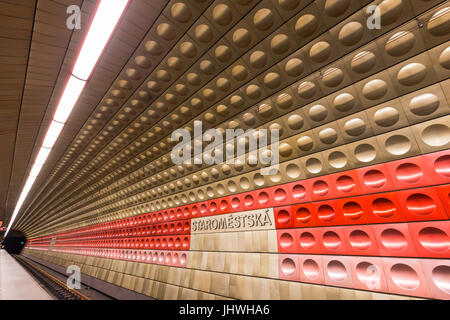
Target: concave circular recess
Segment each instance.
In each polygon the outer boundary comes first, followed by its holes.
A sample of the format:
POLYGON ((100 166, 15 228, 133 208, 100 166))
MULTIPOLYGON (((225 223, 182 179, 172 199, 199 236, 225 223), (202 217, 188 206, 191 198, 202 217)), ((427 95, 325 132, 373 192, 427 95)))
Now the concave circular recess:
POLYGON ((295 272, 296 266, 294 261, 290 258, 284 258, 286 259, 282 260, 281 267, 282 273, 285 275, 291 275, 295 272))

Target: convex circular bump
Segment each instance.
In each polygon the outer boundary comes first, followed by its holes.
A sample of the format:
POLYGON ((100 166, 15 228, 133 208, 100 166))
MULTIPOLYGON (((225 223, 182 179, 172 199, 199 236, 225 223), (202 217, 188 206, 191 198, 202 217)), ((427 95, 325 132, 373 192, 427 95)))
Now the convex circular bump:
POLYGON ((271 41, 270 43, 271 49, 275 54, 282 54, 286 53, 289 49, 290 48, 290 44, 288 36, 284 34, 279 34, 275 36, 274 36, 271 41))
POLYGON ((213 39, 213 33, 211 29, 208 25, 205 24, 201 24, 195 27, 195 36, 200 42, 207 43, 212 41, 213 39))
POLYGON ((176 84, 175 89, 176 92, 181 95, 184 96, 188 95, 189 91, 188 87, 186 85, 182 84, 176 84))
POLYGON ((218 88, 222 91, 226 92, 227 91, 231 88, 231 81, 228 79, 223 77, 219 77, 221 78, 217 79, 216 84, 217 88, 218 88))
POLYGON ((307 151, 311 151, 314 146, 314 142, 311 137, 307 136, 303 136, 297 139, 297 145, 299 149, 306 152, 307 151))
POLYGON ((284 69, 287 75, 291 76, 292 77, 296 77, 300 76, 303 72, 304 68, 304 64, 302 60, 297 58, 291 58, 293 59, 289 59, 288 61, 285 65, 284 69))
POLYGON ((415 85, 419 83, 425 79, 427 73, 427 69, 426 66, 420 63, 409 63, 400 69, 397 75, 397 80, 403 85, 407 86, 411 86, 415 85))
POLYGON ((338 36, 339 41, 344 45, 346 46, 350 46, 354 45, 359 42, 362 38, 364 34, 364 28, 362 24, 360 22, 356 21, 352 21, 344 25, 340 30, 338 36))
POLYGON ((181 59, 177 57, 171 57, 167 59, 167 64, 169 67, 170 68, 177 71, 181 70, 183 67, 183 63, 181 59))
POLYGON ((287 109, 293 106, 293 99, 291 95, 286 93, 281 93, 283 94, 278 95, 276 99, 276 106, 282 109, 287 109))
POLYGON ((403 9, 403 0, 383 0, 378 6, 379 13, 380 15, 381 25, 384 26, 390 25, 398 19, 402 13, 403 9))
POLYGON ((322 105, 318 104, 311 107, 308 112, 309 116, 313 121, 318 122, 325 120, 328 114, 328 111, 326 107, 322 105))
POLYGON ((330 145, 328 144, 332 144, 337 141, 338 137, 338 134, 335 129, 331 128, 325 128, 319 132, 319 138, 321 142, 330 145))
POLYGON ((190 8, 185 4, 181 2, 179 2, 174 4, 171 8, 171 14, 174 19, 179 22, 185 23, 191 19, 192 15, 190 8))
POLYGON ((251 84, 253 85, 249 85, 246 89, 246 95, 252 99, 256 99, 260 98, 260 97, 262 93, 261 88, 257 85, 251 84))
POLYGON ((288 157, 292 155, 292 148, 289 144, 285 143, 281 143, 279 146, 279 151, 280 155, 284 157, 288 157))
POLYGON ((246 47, 250 44, 252 39, 251 34, 248 29, 242 28, 238 28, 240 29, 235 30, 232 38, 235 45, 241 48, 245 48, 246 47))
POLYGON ((250 59, 249 60, 251 65, 255 68, 263 68, 267 63, 267 58, 268 60, 266 53, 260 50, 257 50, 250 55, 250 59))
POLYGON ((437 36, 443 36, 449 33, 450 33, 450 7, 447 7, 440 10, 433 15, 430 19, 427 26, 427 29, 432 35, 437 36))
POLYGON ((152 64, 151 60, 144 56, 136 56, 134 59, 135 64, 143 68, 149 68, 153 65, 152 64))
POLYGON ((396 134, 391 136, 385 141, 385 145, 386 151, 390 153, 391 154, 399 156, 399 155, 403 155, 407 153, 411 150, 412 146, 411 141, 405 136, 396 134))
POLYGON ((185 57, 190 58, 194 58, 197 54, 197 49, 195 45, 191 42, 190 41, 186 41, 182 43, 181 42, 180 49, 181 52, 185 57))
POLYGON ((346 133, 351 136, 356 137, 361 135, 365 132, 367 127, 365 123, 362 119, 358 118, 354 118, 347 121, 346 121, 343 128, 346 133))
POLYGON ((374 115, 374 120, 377 125, 383 127, 390 127, 394 125, 399 121, 400 117, 400 115, 397 109, 393 107, 385 107, 376 111, 374 115))
POLYGON ((309 55, 311 59, 315 62, 320 63, 325 61, 330 57, 331 53, 331 46, 328 42, 324 41, 319 41, 310 48, 309 55))
POLYGON ((157 34, 162 38, 168 41, 175 39, 176 35, 176 31, 174 27, 171 25, 167 23, 162 23, 158 25, 157 30, 157 34))
POLYGON ((214 63, 209 60, 203 60, 202 62, 201 60, 199 67, 200 65, 200 70, 204 73, 208 75, 211 75, 215 73, 216 69, 214 63))
POLYGON ((125 72, 126 76, 133 80, 137 80, 141 79, 142 76, 140 72, 137 70, 133 68, 129 68, 125 70, 125 72))
POLYGON ((231 49, 227 46, 225 45, 219 45, 215 50, 215 55, 218 60, 222 62, 226 62, 230 61, 232 57, 232 53, 231 49))
POLYGON ((374 79, 365 84, 362 90, 362 93, 364 97, 370 100, 375 100, 379 99, 385 95, 388 91, 388 87, 386 82, 380 79, 374 79))
POLYGON ((309 81, 305 81, 301 83, 300 83, 298 87, 297 88, 297 92, 300 97, 304 99, 310 99, 316 95, 317 89, 316 85, 313 82, 309 81))
POLYGON ((356 72, 360 74, 366 73, 367 72, 371 70, 375 65, 377 60, 375 54, 370 51, 362 51, 354 56, 350 64, 351 69, 356 72))
POLYGON ((231 23, 233 18, 231 9, 228 5, 224 4, 217 4, 219 5, 215 6, 212 13, 213 19, 216 23, 222 26, 225 26, 231 23))
POLYGON ((394 34, 390 37, 386 43, 385 48, 386 52, 390 55, 394 57, 398 57, 403 55, 410 51, 414 46, 416 38, 414 34, 408 31, 401 31, 394 34))
POLYGON ((298 130, 302 128, 304 125, 304 120, 301 116, 297 114, 294 114, 288 117, 290 118, 287 119, 287 123, 290 129, 294 130, 298 130))
POLYGON ((268 89, 275 89, 279 87, 281 84, 281 78, 279 74, 274 72, 269 72, 264 78, 264 83, 268 89))
POLYGON ((318 20, 314 15, 310 14, 305 14, 300 17, 297 21, 295 26, 295 30, 299 36, 304 37, 308 37, 314 34, 318 27, 318 20))
POLYGON ((325 3, 324 9, 326 14, 331 17, 337 17, 343 14, 349 8, 351 1, 352 0, 326 0, 325 3))
POLYGON ((272 11, 271 10, 266 8, 263 8, 258 10, 255 14, 253 18, 253 22, 256 28, 263 31, 267 30, 273 26, 274 24, 274 15, 272 11))
POLYGON ((335 97, 333 101, 333 105, 337 110, 341 112, 345 112, 349 111, 355 106, 356 102, 355 98, 352 94, 344 92, 335 97))
POLYGON ((257 109, 258 115, 259 115, 266 118, 272 115, 273 113, 273 109, 271 105, 266 103, 261 103, 263 104, 258 105, 257 109))
POLYGON ((441 147, 447 145, 450 141, 450 129, 447 125, 443 124, 436 123, 428 126, 422 131, 421 136, 424 143, 430 146, 435 147, 441 147))
POLYGON ((285 10, 292 10, 296 8, 300 2, 302 0, 278 0, 278 3, 281 8, 285 10))
POLYGON ((450 69, 450 46, 446 47, 441 53, 439 57, 439 63, 442 67, 446 69, 450 69))
POLYGON ((247 68, 242 65, 237 65, 232 68, 232 76, 235 80, 239 81, 243 81, 247 79, 248 75, 248 71, 247 68))
POLYGON ((171 75, 168 71, 164 69, 161 69, 157 71, 156 74, 157 79, 164 82, 169 82, 171 79, 171 75))
POLYGON ((418 116, 424 116, 429 115, 436 111, 438 108, 440 104, 439 98, 435 95, 430 93, 426 93, 415 97, 409 102, 409 108, 413 114, 417 115, 418 116))
POLYGON ((342 83, 344 79, 344 72, 339 68, 338 68, 333 67, 328 69, 323 72, 322 81, 327 87, 335 87, 342 83))

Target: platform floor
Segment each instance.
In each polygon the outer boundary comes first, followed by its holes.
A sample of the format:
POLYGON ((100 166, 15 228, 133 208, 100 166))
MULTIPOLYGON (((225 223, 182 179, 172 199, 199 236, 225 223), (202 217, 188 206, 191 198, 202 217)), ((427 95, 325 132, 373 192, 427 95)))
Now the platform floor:
POLYGON ((0 300, 54 300, 23 267, 11 256, 4 250, 0 250, 0 300))

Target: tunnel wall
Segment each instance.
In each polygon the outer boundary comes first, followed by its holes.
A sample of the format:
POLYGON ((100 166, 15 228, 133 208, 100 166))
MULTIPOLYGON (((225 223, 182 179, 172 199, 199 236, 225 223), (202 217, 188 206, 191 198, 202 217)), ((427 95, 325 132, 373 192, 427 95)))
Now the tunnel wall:
MULTIPOLYGON (((390 9, 383 12, 381 30, 365 30, 362 9, 369 1, 340 1, 314 1, 315 11, 307 5, 282 26, 281 31, 264 43, 264 48, 277 63, 270 72, 257 78, 240 93, 249 101, 257 100, 256 93, 264 91, 269 98, 255 109, 256 118, 241 117, 243 125, 256 126, 251 121, 282 129, 279 171, 272 176, 262 176, 259 169, 251 166, 233 167, 215 166, 216 171, 204 169, 178 180, 179 190, 173 184, 158 180, 159 191, 150 196, 143 190, 126 207, 118 209, 123 218, 32 239, 28 242, 24 253, 63 266, 78 264, 84 273, 158 299, 207 298, 266 299, 397 299, 426 298, 449 299, 450 250, 449 246, 450 214, 450 115, 450 42, 450 6, 440 1, 382 1, 390 9), (307 35, 314 40, 299 47, 296 37, 283 37, 283 32, 307 35), (327 27, 315 30, 307 21, 319 20, 326 15, 327 27), (281 83, 291 84, 280 91, 281 83), (323 12, 316 11, 325 4, 323 12)), ((259 60, 248 57, 249 73, 254 72, 259 60)), ((273 1, 288 4, 297 1, 273 1)))

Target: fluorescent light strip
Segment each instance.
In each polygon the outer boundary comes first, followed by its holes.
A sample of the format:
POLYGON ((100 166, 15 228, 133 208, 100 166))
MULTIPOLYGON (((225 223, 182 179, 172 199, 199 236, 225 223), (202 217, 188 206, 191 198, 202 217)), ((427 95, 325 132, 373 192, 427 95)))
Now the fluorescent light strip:
POLYGON ((129 0, 100 0, 98 7, 75 63, 72 73, 67 82, 57 106, 55 114, 47 132, 38 154, 17 202, 4 237, 8 234, 25 200, 59 136, 65 124, 85 87, 86 82, 89 78, 125 9, 129 0))

